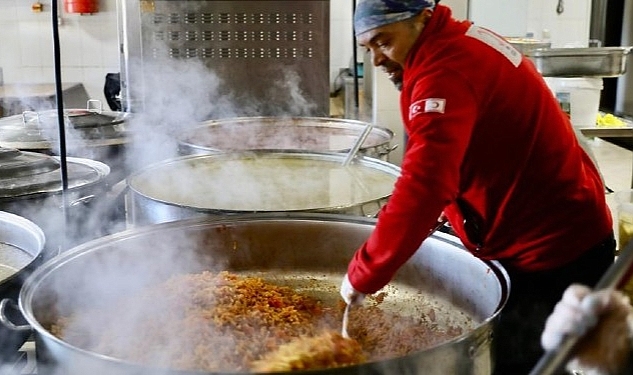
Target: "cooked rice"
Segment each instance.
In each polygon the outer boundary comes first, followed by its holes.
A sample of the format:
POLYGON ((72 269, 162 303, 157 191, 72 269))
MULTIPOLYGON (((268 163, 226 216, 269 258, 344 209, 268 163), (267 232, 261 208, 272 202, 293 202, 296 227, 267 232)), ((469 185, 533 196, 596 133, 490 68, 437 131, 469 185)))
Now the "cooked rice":
POLYGON ((251 370, 255 372, 271 372, 331 368, 359 364, 365 362, 365 355, 359 343, 354 339, 342 337, 338 332, 327 331, 317 336, 309 337, 305 336, 299 337, 279 346, 277 350, 267 353, 260 359, 251 363, 251 370))
POLYGON ((125 300, 110 309, 83 312, 59 319, 51 328, 51 332, 65 341, 82 349, 140 364, 184 370, 233 372, 238 371, 264 371, 262 360, 277 358, 276 362, 291 362, 304 368, 327 368, 401 356, 424 349, 462 334, 462 327, 440 329, 428 316, 413 318, 387 312, 375 305, 358 307, 351 310, 348 331, 353 340, 346 340, 331 332, 340 332, 344 305, 341 301, 333 306, 325 306, 323 302, 306 294, 299 293, 288 287, 271 284, 258 277, 243 276, 227 272, 214 273, 206 271, 198 274, 177 275, 163 283, 125 300), (305 352, 307 348, 324 348, 325 355, 287 360, 289 353, 305 352), (336 344, 333 351, 327 349, 332 343, 336 344))

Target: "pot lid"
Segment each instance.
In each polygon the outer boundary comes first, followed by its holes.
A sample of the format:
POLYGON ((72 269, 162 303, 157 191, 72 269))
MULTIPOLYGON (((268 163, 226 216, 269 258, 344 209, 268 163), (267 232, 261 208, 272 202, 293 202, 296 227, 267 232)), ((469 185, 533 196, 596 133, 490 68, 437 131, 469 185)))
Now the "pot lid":
MULTIPOLYGON (((70 148, 74 146, 98 146, 125 143, 128 137, 126 123, 129 119, 130 114, 123 112, 110 112, 88 109, 69 109, 64 111, 67 143, 70 148)), ((0 147, 16 148, 26 150, 45 150, 50 149, 58 143, 59 135, 57 110, 48 110, 39 112, 27 111, 21 114, 0 118, 0 147)))
MULTIPOLYGON (((11 198, 30 197, 36 194, 58 193, 62 191, 61 166, 59 158, 39 153, 22 151, 14 149, 0 148, 0 199, 11 198)), ((74 189, 101 181, 109 174, 110 170, 108 166, 102 163, 87 159, 73 158, 67 158, 68 189, 74 189)))

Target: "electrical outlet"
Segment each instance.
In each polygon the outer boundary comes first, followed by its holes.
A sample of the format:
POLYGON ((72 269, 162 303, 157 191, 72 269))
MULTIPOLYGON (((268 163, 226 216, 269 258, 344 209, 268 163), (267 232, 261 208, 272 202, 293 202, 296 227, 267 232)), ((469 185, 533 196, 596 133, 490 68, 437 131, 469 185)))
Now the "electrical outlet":
POLYGON ((43 4, 39 2, 36 2, 31 5, 31 10, 36 13, 42 12, 43 10, 43 4))

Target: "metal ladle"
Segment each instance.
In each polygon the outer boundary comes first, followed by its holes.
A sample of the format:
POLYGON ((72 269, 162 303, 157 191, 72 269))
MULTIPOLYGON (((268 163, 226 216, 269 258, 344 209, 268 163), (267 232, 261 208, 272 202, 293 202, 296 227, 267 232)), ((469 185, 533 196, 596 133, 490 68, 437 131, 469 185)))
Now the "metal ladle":
MULTIPOLYGON (((532 375, 551 375, 560 373, 563 370, 575 347, 582 337, 576 336, 565 336, 559 347, 551 351, 545 352, 536 365, 529 374, 532 375)), ((611 289, 620 287, 629 280, 633 271, 633 241, 630 241, 620 253, 616 261, 612 264, 594 287, 594 291, 604 289, 611 289)))
MULTIPOLYGON (((359 136, 352 147, 351 147, 344 160, 342 165, 345 167, 349 166, 349 165, 356 155, 361 146, 364 142, 370 133, 374 126, 368 122, 363 131, 359 136)), ((347 330, 349 318, 349 313, 352 303, 346 305, 343 316, 341 335, 345 338, 350 338, 347 330)))
MULTIPOLYGON (((352 300, 346 306, 343 315, 341 334, 343 338, 350 338, 347 330, 349 318, 349 314, 351 307, 356 301, 352 300)), ((441 217, 435 227, 430 230, 428 236, 430 236, 439 229, 447 223, 447 219, 445 217, 441 217)))
POLYGON ((352 147, 350 149, 342 165, 344 166, 348 166, 354 158, 359 150, 361 146, 367 138, 374 126, 368 122, 363 131, 359 136, 352 147))
POLYGON ((343 338, 350 338, 350 337, 347 330, 349 318, 349 312, 352 305, 352 303, 350 303, 346 305, 343 316, 342 327, 341 334, 343 338))

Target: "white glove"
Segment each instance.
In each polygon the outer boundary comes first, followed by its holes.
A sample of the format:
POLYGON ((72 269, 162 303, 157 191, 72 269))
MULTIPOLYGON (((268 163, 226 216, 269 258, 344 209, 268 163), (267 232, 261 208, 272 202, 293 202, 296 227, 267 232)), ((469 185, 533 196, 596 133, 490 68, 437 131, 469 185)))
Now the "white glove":
POLYGON ((340 293, 343 299, 348 305, 350 304, 361 305, 366 295, 358 291, 354 288, 350 282, 347 273, 343 279, 340 290, 340 293))
MULTIPOLYGON (((545 328, 541 336, 541 344, 546 351, 550 351, 556 349, 562 343, 564 336, 569 335, 582 336, 586 332, 588 328, 594 326, 597 321, 597 315, 591 309, 583 310, 581 301, 592 292, 588 287, 582 285, 574 284, 567 288, 563 295, 562 299, 557 303, 553 311, 546 321, 545 328)), ((592 306, 589 299, 586 305, 592 306)))
POLYGON ((541 336, 541 343, 544 349, 548 351, 556 349, 567 335, 583 337, 579 342, 572 355, 574 356, 567 365, 568 370, 582 370, 586 373, 603 374, 618 374, 626 364, 631 348, 631 337, 630 322, 633 315, 633 310, 627 298, 617 291, 611 290, 604 290, 593 292, 585 286, 574 284, 567 289, 547 320, 541 336))

